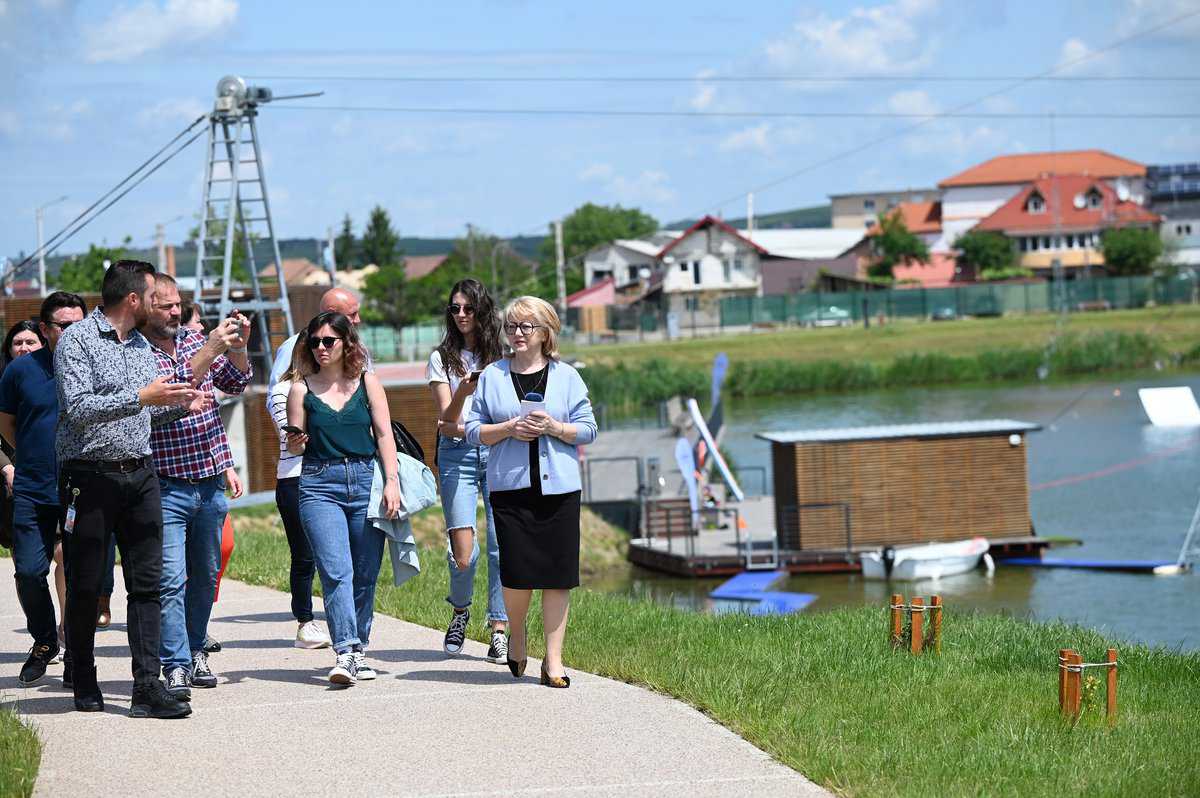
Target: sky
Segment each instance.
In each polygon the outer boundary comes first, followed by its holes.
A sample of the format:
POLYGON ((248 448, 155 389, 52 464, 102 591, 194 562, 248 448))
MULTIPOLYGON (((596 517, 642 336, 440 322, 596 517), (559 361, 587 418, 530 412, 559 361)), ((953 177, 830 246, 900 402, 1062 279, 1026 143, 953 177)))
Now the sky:
MULTIPOLYGON (((1144 114, 1200 114, 1200 0, 922 0, 717 3, 709 0, 583 3, 462 0, 446 4, 259 0, 144 0, 140 1, 0 0, 0 254, 35 249, 34 207, 68 196, 45 210, 47 236, 58 230, 199 116, 211 110, 217 79, 233 73, 280 95, 324 90, 323 97, 264 106, 258 124, 278 236, 318 237, 349 213, 359 233, 370 207, 382 204, 405 236, 462 236, 468 223, 498 235, 536 234, 584 202, 637 206, 664 222, 706 213, 742 216, 751 190, 758 213, 825 203, 831 193, 930 186, 970 165, 1003 153, 1099 148, 1146 163, 1200 161, 1200 118, 1153 119, 1144 114), (727 116, 594 116, 431 113, 452 109, 653 111, 727 116), (937 114, 966 104, 985 118, 819 117, 829 113, 937 114), (1071 113, 1125 114, 1121 119, 1077 119, 1071 113), (1018 82, 1045 72, 1074 80, 1018 82), (425 109, 419 112, 345 110, 363 107, 425 109), (1145 35, 1140 33, 1193 12, 1190 18, 1145 35), (559 83, 547 78, 624 78, 559 83)), ((150 245, 156 223, 167 223, 167 240, 182 242, 200 210, 204 149, 197 141, 65 245, 63 254, 132 237, 134 245, 150 245)))

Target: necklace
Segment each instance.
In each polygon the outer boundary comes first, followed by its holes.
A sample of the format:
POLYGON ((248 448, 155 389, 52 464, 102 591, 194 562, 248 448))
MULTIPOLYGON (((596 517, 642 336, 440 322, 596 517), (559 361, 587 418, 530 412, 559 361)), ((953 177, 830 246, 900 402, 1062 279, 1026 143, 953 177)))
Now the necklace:
POLYGON ((522 399, 527 395, 534 392, 544 393, 544 385, 548 376, 549 362, 544 367, 537 372, 529 374, 521 374, 516 372, 512 372, 520 392, 520 398, 522 399), (532 377, 532 384, 527 386, 524 377, 532 377), (543 389, 539 392, 539 387, 543 389))

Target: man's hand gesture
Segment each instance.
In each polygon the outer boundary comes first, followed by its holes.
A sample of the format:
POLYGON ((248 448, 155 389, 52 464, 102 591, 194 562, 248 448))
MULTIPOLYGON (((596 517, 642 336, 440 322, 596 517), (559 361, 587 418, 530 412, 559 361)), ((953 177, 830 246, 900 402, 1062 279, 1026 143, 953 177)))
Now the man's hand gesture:
POLYGON ((187 383, 179 383, 171 382, 169 377, 161 376, 145 387, 138 391, 138 398, 142 406, 183 406, 190 405, 203 395, 187 383))

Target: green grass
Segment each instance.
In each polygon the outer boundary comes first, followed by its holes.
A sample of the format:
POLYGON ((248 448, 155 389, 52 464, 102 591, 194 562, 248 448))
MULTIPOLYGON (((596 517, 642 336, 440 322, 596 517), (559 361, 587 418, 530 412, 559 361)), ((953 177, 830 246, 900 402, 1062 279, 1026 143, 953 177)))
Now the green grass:
POLYGON ((712 360, 716 352, 726 352, 732 362, 725 389, 731 395, 752 396, 862 390, 906 386, 1036 380, 1044 364, 1052 380, 1102 372, 1130 372, 1161 368, 1194 368, 1200 357, 1200 306, 1178 305, 1171 307, 1075 315, 1060 329, 1055 316, 1027 316, 934 323, 899 321, 883 327, 783 331, 715 337, 672 342, 599 346, 573 350, 589 366, 583 373, 595 400, 617 407, 664 399, 680 393, 700 395, 706 394, 712 360))
POLYGON ((0 706, 0 796, 28 796, 32 794, 41 758, 42 746, 35 732, 19 718, 10 706, 0 706))
MULTIPOLYGON (((1194 743, 1200 730, 1200 656, 1120 644, 1120 722, 1108 729, 1094 706, 1074 728, 1057 716, 1056 650, 1072 646, 1094 662, 1113 641, 1078 627, 946 611, 943 654, 917 657, 889 652, 884 608, 864 608, 769 618, 691 613, 583 589, 574 592, 565 656, 569 666, 647 687, 689 703, 811 779, 839 793, 852 796, 1099 795, 1200 795, 1194 743)), ((376 600, 379 612, 440 629, 447 620, 445 550, 433 546, 423 551, 423 573, 400 588, 391 587, 386 561, 376 600)), ((237 546, 229 567, 229 576, 286 591, 288 556, 283 536, 238 522, 237 546)), ((531 653, 540 654, 540 610, 535 602, 530 614, 531 653)), ((486 579, 479 574, 475 602, 485 602, 486 579)), ((482 641, 482 626, 475 625, 471 633, 482 641)))

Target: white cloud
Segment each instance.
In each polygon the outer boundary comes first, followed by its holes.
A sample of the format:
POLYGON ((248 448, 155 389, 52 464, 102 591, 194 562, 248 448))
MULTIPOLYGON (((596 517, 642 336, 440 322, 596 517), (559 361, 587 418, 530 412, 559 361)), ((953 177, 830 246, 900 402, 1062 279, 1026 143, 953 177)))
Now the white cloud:
POLYGON ((586 182, 595 182, 601 184, 605 192, 622 204, 661 204, 671 202, 677 198, 677 193, 668 184, 668 175, 660 170, 644 170, 634 177, 628 177, 617 173, 611 165, 597 163, 585 168, 579 175, 579 179, 586 182))
POLYGON ((716 87, 711 84, 700 84, 690 102, 691 107, 696 110, 705 110, 711 106, 716 96, 716 87))
POLYGON ((208 109, 200 102, 192 98, 173 98, 163 100, 148 108, 142 110, 137 116, 138 123, 147 127, 170 123, 172 125, 183 122, 192 122, 198 117, 205 114, 208 109))
POLYGON ((925 21, 934 23, 939 0, 895 0, 895 2, 866 7, 854 7, 845 16, 835 17, 823 12, 808 13, 784 35, 768 43, 765 50, 768 61, 776 69, 830 76, 856 74, 860 75, 909 74, 930 65, 939 42, 925 21))
POLYGON ((903 90, 892 94, 887 101, 887 109, 893 113, 906 114, 913 114, 925 116, 934 116, 941 110, 936 103, 928 93, 922 90, 903 90))
MULTIPOLYGON (((903 146, 910 154, 920 156, 937 155, 948 159, 961 158, 972 155, 1011 149, 1011 143, 1006 134, 984 124, 971 127, 965 126, 959 120, 935 119, 923 125, 917 130, 904 137, 903 146)), ((920 90, 906 90, 893 93, 887 98, 884 104, 887 110, 894 113, 915 114, 926 117, 932 117, 941 112, 943 108, 927 93, 920 90)))
POLYGON ((1062 44, 1056 64, 1055 74, 1064 75, 1075 75, 1111 73, 1116 64, 1117 56, 1113 53, 1098 53, 1080 38, 1074 37, 1068 39, 1062 44))
POLYGON ((84 32, 84 58, 90 62, 123 62, 168 46, 198 41, 232 30, 238 11, 238 0, 166 0, 161 6, 152 0, 145 0, 136 6, 121 6, 97 26, 84 32))
POLYGON ((772 125, 768 122, 763 122, 758 125, 737 131, 725 137, 718 145, 719 150, 728 152, 747 151, 756 151, 769 155, 773 149, 769 137, 772 125))

